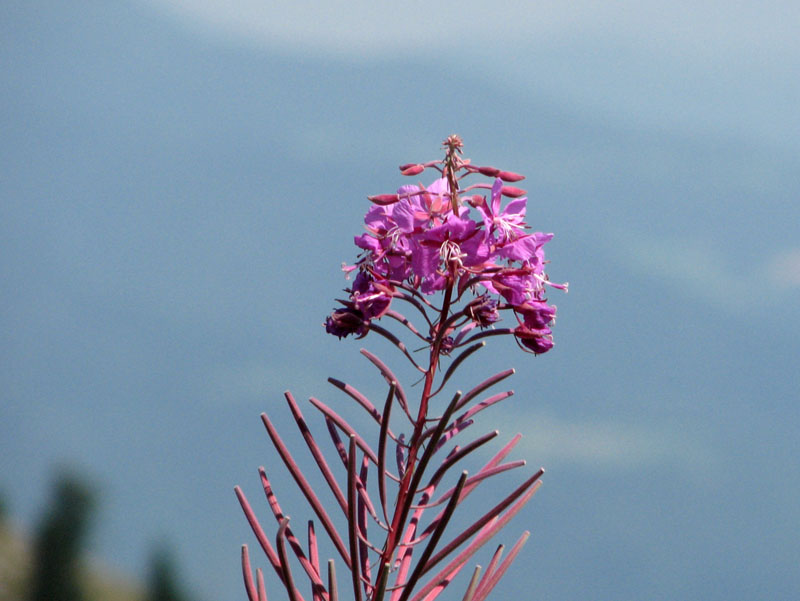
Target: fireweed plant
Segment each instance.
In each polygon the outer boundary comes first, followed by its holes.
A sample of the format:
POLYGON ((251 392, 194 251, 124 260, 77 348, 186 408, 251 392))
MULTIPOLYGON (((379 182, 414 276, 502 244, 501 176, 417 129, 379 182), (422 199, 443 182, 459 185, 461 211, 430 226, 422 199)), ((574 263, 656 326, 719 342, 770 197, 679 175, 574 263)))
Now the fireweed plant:
MULTIPOLYGON (((328 405, 312 397, 309 402, 320 412, 332 444, 332 459, 317 442, 291 393, 284 393, 290 412, 336 503, 326 505, 314 490, 266 413, 261 417, 273 444, 316 516, 349 575, 348 594, 356 601, 432 601, 443 591, 476 552, 516 515, 538 488, 543 469, 536 472, 456 535, 445 537, 445 530, 459 504, 479 486, 500 473, 526 465, 524 461, 503 462, 521 436, 517 435, 473 475, 452 475, 458 463, 498 435, 496 430, 457 444, 478 413, 514 394, 510 390, 483 397, 483 393, 515 372, 511 369, 493 375, 464 394, 457 392, 448 400, 436 398, 459 366, 491 337, 511 335, 523 351, 539 355, 551 349, 555 308, 546 301, 549 286, 566 291, 566 284, 551 283, 545 273, 544 246, 553 235, 530 231, 525 222, 527 193, 513 185, 524 176, 490 167, 477 167, 462 157, 462 141, 455 134, 444 141, 445 159, 399 167, 404 176, 415 176, 434 169, 439 175, 430 185, 404 185, 395 193, 368 197, 373 204, 365 215, 366 233, 354 239, 361 252, 355 264, 342 266, 354 283, 324 324, 327 332, 341 338, 351 335, 361 339, 371 332, 388 340, 420 374, 418 401, 414 404, 389 367, 371 352, 361 351, 386 380, 389 389, 380 407, 352 386, 331 377, 328 381, 352 399, 376 423, 373 439, 361 435, 328 405), (400 338, 382 325, 387 319, 421 344, 423 352, 412 353, 400 338), (402 301, 413 312, 417 325, 394 308, 402 301), (391 426, 403 422, 411 433, 408 439, 391 426), (499 327, 503 312, 513 320, 511 327, 499 327), (475 175, 491 180, 466 185, 465 180, 475 175)), ((268 505, 277 523, 277 533, 271 543, 240 487, 234 489, 250 526, 291 601, 305 601, 298 584, 298 572, 306 573, 312 601, 337 601, 342 593, 333 558, 321 565, 315 524, 309 520, 302 544, 280 506, 264 467, 258 469, 268 505)), ((497 548, 484 572, 476 565, 462 601, 483 601, 504 574, 529 536, 525 531, 503 560, 503 545, 497 548)), ((254 579, 246 544, 241 548, 244 582, 249 601, 266 601, 263 572, 258 568, 254 579)))

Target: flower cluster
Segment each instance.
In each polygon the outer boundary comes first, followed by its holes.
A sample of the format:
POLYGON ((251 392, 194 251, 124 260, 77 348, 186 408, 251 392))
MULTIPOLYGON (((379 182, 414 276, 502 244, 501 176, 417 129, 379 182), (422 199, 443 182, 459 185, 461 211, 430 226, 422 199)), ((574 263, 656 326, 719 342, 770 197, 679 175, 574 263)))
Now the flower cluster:
POLYGON ((396 193, 369 197, 374 204, 364 217, 366 232, 355 238, 355 244, 363 251, 355 265, 343 266, 346 272, 358 271, 353 286, 347 290, 351 296, 326 319, 326 331, 340 337, 352 334, 363 337, 370 329, 370 323, 386 314, 394 298, 425 298, 435 294, 455 292, 459 301, 467 289, 476 296, 457 314, 466 318, 455 340, 475 327, 486 328, 499 321, 499 310, 512 310, 519 323, 512 331, 522 348, 540 354, 553 346, 551 327, 557 309, 546 301, 546 286, 566 289, 566 285, 550 283, 545 273, 544 246, 554 235, 530 231, 525 221, 527 199, 525 191, 507 184, 521 180, 524 176, 490 167, 476 167, 459 157, 460 141, 451 137, 445 143, 449 154, 443 161, 400 166, 404 175, 416 175, 428 168, 437 169, 442 176, 428 185, 408 185, 400 187, 396 193), (459 191, 459 180, 474 174, 489 176, 493 182, 475 183, 459 191), (477 193, 480 189, 489 190, 488 197, 477 193))

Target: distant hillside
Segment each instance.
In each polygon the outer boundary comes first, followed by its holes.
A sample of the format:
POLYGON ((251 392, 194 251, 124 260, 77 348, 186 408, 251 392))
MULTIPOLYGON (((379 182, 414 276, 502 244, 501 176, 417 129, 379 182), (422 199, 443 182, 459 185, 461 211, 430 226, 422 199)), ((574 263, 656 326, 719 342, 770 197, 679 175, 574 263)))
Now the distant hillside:
MULTIPOLYGON (((30 544, 20 533, 15 531, 7 524, 0 522, 0 601, 27 601, 27 582, 31 568, 31 555, 30 544)), ((119 576, 110 574, 94 561, 85 568, 85 583, 88 596, 86 601, 144 601, 144 596, 140 586, 131 581, 119 576)))

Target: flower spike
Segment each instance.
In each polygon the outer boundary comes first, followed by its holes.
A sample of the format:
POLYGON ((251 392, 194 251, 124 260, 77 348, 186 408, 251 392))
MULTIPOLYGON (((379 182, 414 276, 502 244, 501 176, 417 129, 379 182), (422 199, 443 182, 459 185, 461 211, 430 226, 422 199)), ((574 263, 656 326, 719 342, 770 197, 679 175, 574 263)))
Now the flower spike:
MULTIPOLYGON (((234 489, 250 528, 290 601, 303 601, 294 577, 304 571, 311 586, 311 601, 340 601, 334 559, 327 561, 327 579, 322 575, 321 550, 332 546, 345 563, 354 601, 434 601, 469 562, 525 505, 541 484, 542 470, 520 478, 524 481, 455 529, 453 515, 483 482, 498 482, 497 475, 526 468, 524 459, 506 459, 521 438, 517 434, 477 470, 463 471, 479 450, 499 436, 495 428, 470 438, 469 429, 488 413, 483 411, 512 396, 512 390, 483 394, 515 372, 511 369, 489 376, 463 394, 459 390, 447 400, 442 395, 471 356, 487 344, 503 337, 531 355, 546 353, 554 346, 556 307, 546 298, 551 289, 566 292, 568 285, 550 282, 545 246, 554 235, 532 229, 526 191, 516 186, 525 176, 495 166, 474 164, 463 156, 463 139, 453 134, 442 141, 443 158, 400 164, 401 177, 433 176, 429 181, 407 180, 393 192, 370 195, 362 232, 353 238, 358 254, 355 261, 341 264, 349 287, 322 324, 337 339, 380 337, 406 367, 406 372, 365 349, 360 350, 386 383, 386 393, 377 404, 354 386, 332 376, 328 381, 345 395, 330 403, 309 397, 328 431, 333 447, 323 451, 292 394, 283 394, 297 431, 318 470, 323 490, 316 490, 311 471, 296 461, 289 441, 265 412, 261 417, 274 449, 317 518, 307 521, 306 540, 301 541, 293 532, 263 467, 258 471, 277 534, 269 538, 239 486, 234 489), (314 520, 321 525, 319 536, 328 537, 329 544, 320 543, 314 520), (404 386, 399 375, 417 374, 404 386)), ((503 558, 503 545, 498 545, 485 570, 475 567, 461 601, 485 601, 528 539, 526 531, 503 558)), ((266 601, 263 570, 253 565, 246 545, 241 559, 246 601, 266 601)))

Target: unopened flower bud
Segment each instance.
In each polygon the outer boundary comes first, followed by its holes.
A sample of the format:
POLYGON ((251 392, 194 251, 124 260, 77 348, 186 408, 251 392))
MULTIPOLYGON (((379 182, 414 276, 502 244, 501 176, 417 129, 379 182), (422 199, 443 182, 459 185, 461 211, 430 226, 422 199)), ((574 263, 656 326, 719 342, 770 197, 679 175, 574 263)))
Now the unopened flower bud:
POLYGON ((525 190, 511 186, 503 186, 500 193, 504 196, 512 198, 517 198, 526 195, 527 193, 525 190))
POLYGON ((509 182, 516 182, 525 179, 525 176, 517 173, 506 171, 501 171, 495 175, 504 181, 509 182))
POLYGON ((492 167, 477 167, 477 171, 483 175, 489 177, 498 177, 500 170, 496 168, 492 167))
POLYGON ((466 201, 469 205, 475 208, 486 205, 486 201, 484 196, 477 194, 470 196, 461 198, 466 201))
POLYGON ((423 164, 413 164, 404 169, 400 173, 405 176, 414 176, 419 174, 423 172, 425 168, 423 164))
POLYGON ((373 203, 379 205, 384 206, 394 204, 400 200, 398 194, 382 194, 378 195, 368 196, 368 200, 373 203))
POLYGON ((455 342, 452 336, 447 335, 442 339, 439 351, 441 355, 449 355, 455 347, 455 342))

